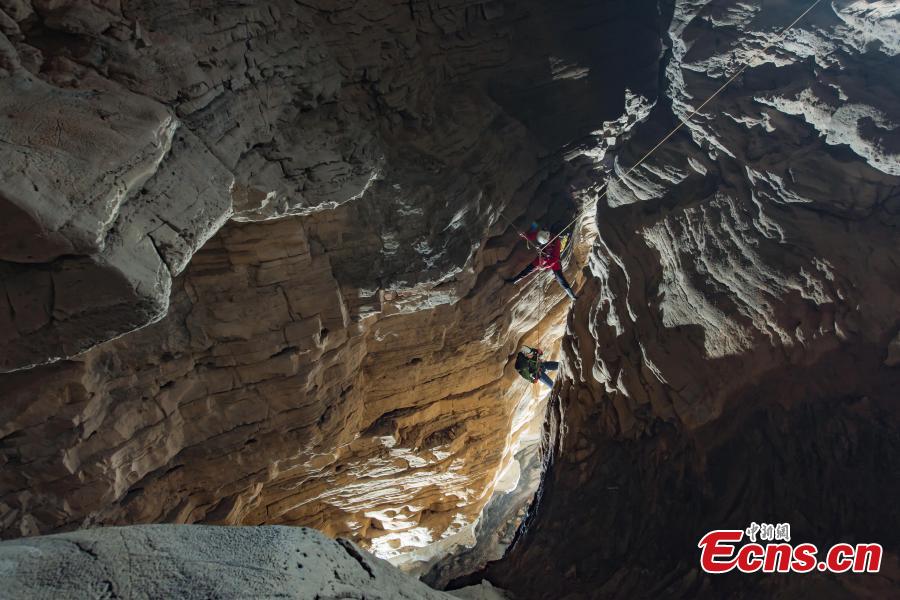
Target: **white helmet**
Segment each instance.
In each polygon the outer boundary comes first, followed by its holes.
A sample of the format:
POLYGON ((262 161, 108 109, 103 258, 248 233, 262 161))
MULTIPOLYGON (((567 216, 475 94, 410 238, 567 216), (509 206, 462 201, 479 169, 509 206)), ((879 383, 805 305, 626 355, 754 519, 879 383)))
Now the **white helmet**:
POLYGON ((546 230, 540 230, 537 235, 537 242, 542 245, 547 244, 550 240, 550 233, 546 230))

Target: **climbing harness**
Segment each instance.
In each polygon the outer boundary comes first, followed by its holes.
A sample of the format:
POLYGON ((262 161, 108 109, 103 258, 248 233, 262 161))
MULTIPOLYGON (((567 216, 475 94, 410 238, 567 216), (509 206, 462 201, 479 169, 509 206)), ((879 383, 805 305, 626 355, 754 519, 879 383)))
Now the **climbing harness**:
POLYGON ((571 234, 561 235, 560 240, 560 259, 561 261, 568 257, 572 253, 571 234))
MULTIPOLYGON (((619 179, 624 180, 660 147, 696 116, 705 106, 715 98, 746 70, 756 59, 767 51, 773 46, 783 40, 787 32, 792 28, 823 0, 816 0, 788 25, 781 30, 774 40, 770 42, 745 62, 741 68, 732 75, 685 119, 679 119, 679 123, 648 151, 629 169, 619 179)), ((580 214, 576 216, 544 245, 536 245, 519 231, 519 235, 525 240, 529 247, 535 248, 538 253, 539 258, 545 255, 543 250, 561 236, 580 219, 580 214)), ((598 202, 608 194, 609 184, 614 180, 611 176, 601 187, 602 193, 597 197, 598 202)), ((567 250, 571 251, 571 233, 561 246, 560 255, 562 259, 564 251, 563 244, 567 250)), ((539 344, 541 339, 541 327, 542 317, 539 317, 537 325, 537 339, 539 344)), ((539 307, 543 307, 543 282, 540 282, 539 307)), ((515 229, 515 225, 500 212, 500 216, 515 229)), ((538 361, 538 373, 541 365, 538 361)))
POLYGON ((517 356, 515 367, 518 373, 524 378, 532 382, 536 382, 539 378, 542 352, 538 349, 526 345, 524 347, 528 349, 528 353, 519 352, 517 356))

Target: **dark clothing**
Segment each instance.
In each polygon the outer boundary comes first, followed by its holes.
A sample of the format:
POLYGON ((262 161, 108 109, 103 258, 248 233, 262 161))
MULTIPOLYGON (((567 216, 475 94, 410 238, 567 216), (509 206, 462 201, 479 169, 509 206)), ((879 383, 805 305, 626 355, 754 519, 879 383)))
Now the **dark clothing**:
POLYGON ((529 275, 533 272, 535 268, 533 264, 529 264, 520 272, 512 278, 507 280, 508 282, 513 283, 517 283, 529 275))
POLYGON ((554 361, 545 361, 541 360, 542 352, 538 349, 531 348, 526 346, 527 351, 525 350, 520 351, 517 355, 515 366, 520 375, 528 381, 535 382, 539 380, 550 388, 554 386, 554 381, 546 372, 558 370, 558 362, 554 361))
POLYGON ((516 359, 515 368, 522 377, 532 382, 536 381, 539 376, 540 366, 540 351, 526 346, 528 351, 523 350, 518 353, 516 359))
POLYGON ((563 273, 561 269, 553 271, 555 277, 557 281, 567 294, 573 302, 576 300, 576 296, 574 292, 565 278, 563 273))
MULTIPOLYGON (((557 281, 569 297, 574 301, 576 297, 568 282, 567 282, 561 269, 554 269, 553 273, 557 281)), ((519 273, 511 279, 506 281, 512 283, 516 283, 531 274, 536 268, 533 262, 527 266, 519 273)))

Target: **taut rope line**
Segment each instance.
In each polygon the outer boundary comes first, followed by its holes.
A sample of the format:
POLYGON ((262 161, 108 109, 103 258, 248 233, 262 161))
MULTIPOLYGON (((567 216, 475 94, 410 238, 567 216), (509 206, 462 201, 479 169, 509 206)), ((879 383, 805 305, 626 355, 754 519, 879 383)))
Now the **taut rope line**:
MULTIPOLYGON (((746 70, 755 60, 773 46, 783 40, 787 32, 792 28, 823 0, 816 0, 788 25, 781 30, 774 40, 770 42, 752 56, 730 77, 702 103, 685 119, 679 118, 679 123, 648 151, 629 169, 619 179, 624 180, 660 147, 674 135, 746 70)), ((539 257, 544 255, 543 249, 556 240, 568 229, 574 225, 581 217, 577 215, 544 245, 534 245, 520 231, 518 235, 524 239, 528 246, 536 249, 539 257)), ((609 185, 613 180, 612 176, 600 188, 604 191, 598 196, 597 202, 608 194, 609 185)), ((541 339, 541 324, 542 318, 539 314, 537 326, 537 344, 541 339)), ((541 281, 539 295, 539 307, 543 307, 543 284, 541 281)), ((515 225, 500 211, 499 215, 511 226, 515 229, 515 225)), ((537 280, 543 269, 539 269, 534 278, 537 280)))
MULTIPOLYGON (((823 0, 816 0, 792 22, 781 30, 778 36, 751 57, 744 65, 711 95, 685 119, 680 119, 679 124, 668 133, 619 179, 624 180, 651 155, 685 125, 701 110, 747 69, 754 60, 776 44, 781 42, 788 31, 793 27, 823 0)), ((577 216, 547 243, 550 243, 556 239, 577 221, 581 217, 577 216)), ((597 199, 598 201, 608 194, 608 186, 612 178, 602 185, 603 192, 597 199)))

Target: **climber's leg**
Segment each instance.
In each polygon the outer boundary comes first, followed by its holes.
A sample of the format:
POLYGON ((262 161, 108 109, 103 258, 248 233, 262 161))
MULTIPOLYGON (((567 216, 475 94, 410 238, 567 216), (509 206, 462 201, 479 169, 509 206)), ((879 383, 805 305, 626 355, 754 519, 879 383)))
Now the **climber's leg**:
POLYGON ((558 269, 553 271, 555 277, 558 282, 572 301, 575 301, 576 296, 569 284, 565 278, 561 269, 558 269))
POLYGON ((559 364, 557 361, 545 361, 541 363, 544 370, 551 371, 557 371, 559 364))
POLYGON ((540 381, 550 388, 552 388, 554 384, 554 381, 542 368, 540 376, 540 381))
POLYGON ((504 279, 508 283, 517 283, 524 278, 531 274, 534 269, 535 268, 533 264, 529 264, 520 272, 512 278, 504 279))

